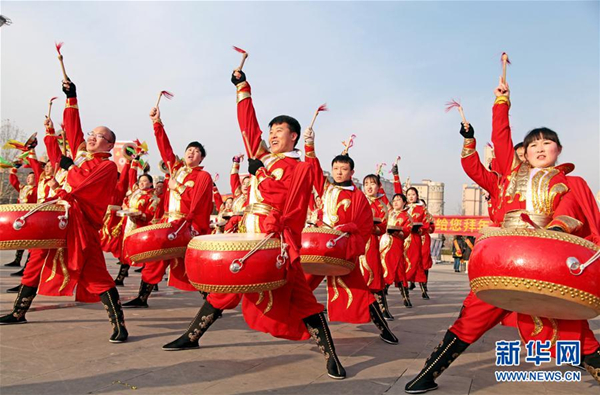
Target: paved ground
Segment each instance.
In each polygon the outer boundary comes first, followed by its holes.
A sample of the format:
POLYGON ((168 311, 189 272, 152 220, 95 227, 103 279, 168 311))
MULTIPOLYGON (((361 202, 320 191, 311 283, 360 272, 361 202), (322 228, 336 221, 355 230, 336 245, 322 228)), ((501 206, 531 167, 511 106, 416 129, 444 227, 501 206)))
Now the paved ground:
MULTIPOLYGON (((395 289, 390 296, 391 309, 397 319, 389 324, 401 341, 396 347, 379 341, 374 325, 331 324, 331 328, 339 355, 348 373, 347 380, 335 381, 327 377, 323 358, 312 341, 296 342, 281 340, 247 329, 239 309, 227 312, 202 339, 200 351, 164 352, 159 347, 180 335, 196 312, 201 300, 199 294, 177 292, 160 283, 160 291, 150 299, 151 308, 125 311, 130 340, 123 344, 109 344, 110 328, 105 311, 100 304, 82 305, 65 298, 37 297, 26 325, 0 326, 0 394, 131 394, 210 394, 402 394, 405 383, 416 374, 433 348, 456 317, 468 289, 467 275, 453 272, 449 264, 435 265, 430 275, 431 300, 427 301, 413 295, 414 309, 403 308, 399 294, 395 289)), ((519 337, 513 328, 497 327, 468 349, 438 380, 440 394, 531 394, 599 394, 600 388, 585 371, 580 383, 496 383, 494 341, 515 339, 519 337)), ((4 292, 20 282, 17 278, 8 276, 14 269, 0 267, 0 312, 10 312, 15 295, 4 292)), ((139 274, 132 274, 120 290, 123 299, 130 299, 137 293, 139 274)), ((590 322, 596 336, 600 339, 600 318, 590 322)), ((1 251, 0 262, 10 261, 14 253, 1 251)), ((575 370, 551 365, 542 365, 541 370, 575 370)), ((526 364, 518 370, 536 370, 532 364, 526 364)), ((323 300, 325 291, 320 287, 318 297, 323 300)), ((116 266, 110 265, 111 272, 116 273, 116 266)))

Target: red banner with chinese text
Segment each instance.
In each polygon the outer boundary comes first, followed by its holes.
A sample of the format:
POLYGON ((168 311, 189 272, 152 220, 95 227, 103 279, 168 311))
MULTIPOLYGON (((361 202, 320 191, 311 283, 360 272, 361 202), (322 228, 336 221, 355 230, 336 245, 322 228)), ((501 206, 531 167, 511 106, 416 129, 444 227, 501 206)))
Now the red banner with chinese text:
POLYGON ((448 234, 472 236, 479 236, 479 230, 483 228, 493 226, 493 224, 489 217, 481 216, 434 216, 435 226, 435 233, 440 234, 448 234))

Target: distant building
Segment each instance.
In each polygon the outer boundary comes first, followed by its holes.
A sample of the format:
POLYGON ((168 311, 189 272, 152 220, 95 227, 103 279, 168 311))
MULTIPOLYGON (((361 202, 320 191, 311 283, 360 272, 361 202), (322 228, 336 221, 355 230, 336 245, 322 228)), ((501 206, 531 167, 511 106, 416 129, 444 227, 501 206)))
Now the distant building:
POLYGON ((488 216, 486 193, 483 189, 476 184, 463 184, 462 199, 462 215, 473 216, 488 216))

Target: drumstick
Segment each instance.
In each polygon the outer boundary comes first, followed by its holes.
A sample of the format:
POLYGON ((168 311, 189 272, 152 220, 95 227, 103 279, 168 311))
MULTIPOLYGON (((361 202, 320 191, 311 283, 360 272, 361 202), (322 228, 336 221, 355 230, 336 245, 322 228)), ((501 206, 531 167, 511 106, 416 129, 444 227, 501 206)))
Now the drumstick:
POLYGON ((52 103, 54 100, 58 98, 59 97, 54 97, 52 98, 51 98, 49 102, 49 106, 48 111, 47 118, 50 118, 51 117, 51 113, 52 103))
POLYGON ((324 104, 322 104, 316 111, 314 115, 310 124, 309 129, 312 129, 318 115, 321 111, 328 111, 328 109, 326 103, 324 104))
POLYGON ((511 63, 506 52, 503 52, 501 56, 502 68, 503 69, 502 74, 502 79, 505 84, 506 84, 506 77, 507 69, 507 65, 511 64, 511 63))
POLYGON ((159 94, 155 107, 159 108, 158 107, 162 97, 164 96, 166 99, 171 100, 174 96, 173 94, 167 91, 161 91, 159 94))
POLYGON ((242 53, 242 59, 240 65, 236 70, 237 71, 241 71, 248 56, 248 53, 244 50, 238 47, 234 46, 233 45, 233 49, 238 52, 241 53, 242 53))
POLYGON ((56 43, 55 41, 55 46, 58 53, 58 59, 59 59, 63 75, 65 81, 69 81, 69 79, 66 72, 63 60, 63 57, 60 50, 64 43, 62 42, 56 43))
POLYGON ((448 112, 453 108, 457 108, 461 116, 464 125, 468 124, 467 120, 466 120, 462 106, 460 103, 453 99, 451 101, 446 103, 446 107, 445 111, 448 112))

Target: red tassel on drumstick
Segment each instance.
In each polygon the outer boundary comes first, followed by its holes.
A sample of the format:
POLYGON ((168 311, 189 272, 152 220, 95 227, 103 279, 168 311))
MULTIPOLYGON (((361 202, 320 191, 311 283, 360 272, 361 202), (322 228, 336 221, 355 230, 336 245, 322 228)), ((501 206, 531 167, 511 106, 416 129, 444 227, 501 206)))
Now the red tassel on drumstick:
POLYGON ((507 65, 510 65, 511 63, 506 52, 503 52, 501 56, 502 70, 502 79, 505 84, 506 84, 506 77, 507 69, 507 65))
POLYGON ((322 104, 316 111, 314 115, 310 124, 309 129, 312 129, 319 113, 323 111, 327 111, 329 110, 327 107, 326 103, 324 104, 322 104))
POLYGON ((59 59, 63 75, 65 81, 68 81, 69 79, 66 72, 63 60, 63 56, 61 53, 61 49, 64 43, 62 42, 56 43, 55 41, 55 46, 58 53, 58 59, 59 59))
POLYGON ((171 100, 174 96, 173 94, 167 91, 161 91, 159 94, 155 107, 159 108, 158 107, 162 97, 164 96, 166 99, 171 100))
POLYGON ((465 117, 463 109, 460 103, 452 99, 450 102, 446 103, 446 107, 445 111, 448 112, 454 108, 457 108, 462 118, 463 124, 468 124, 468 123, 465 117))
POLYGON ((52 103, 54 100, 58 98, 59 97, 54 97, 50 99, 49 103, 49 107, 48 111, 47 118, 50 118, 51 117, 51 113, 52 103))

